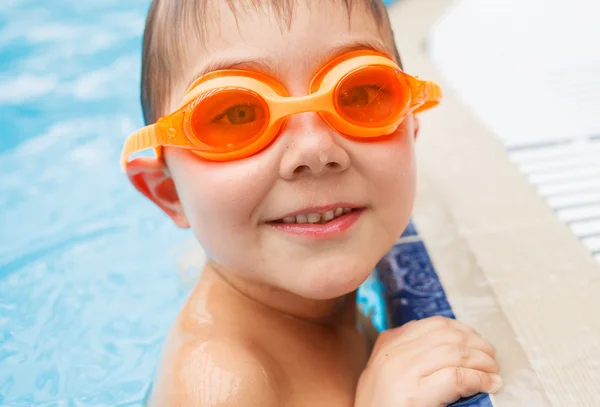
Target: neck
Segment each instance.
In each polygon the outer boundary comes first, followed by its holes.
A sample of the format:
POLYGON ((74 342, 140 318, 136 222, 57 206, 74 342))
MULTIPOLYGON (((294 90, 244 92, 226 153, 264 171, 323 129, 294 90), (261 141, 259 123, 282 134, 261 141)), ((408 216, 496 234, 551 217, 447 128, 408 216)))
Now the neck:
POLYGON ((250 281, 228 273, 222 272, 208 262, 203 273, 203 278, 215 279, 237 295, 241 296, 244 301, 249 301, 252 305, 264 308, 276 313, 314 324, 325 325, 356 324, 356 295, 355 291, 341 297, 323 300, 309 299, 281 289, 261 283, 250 281))

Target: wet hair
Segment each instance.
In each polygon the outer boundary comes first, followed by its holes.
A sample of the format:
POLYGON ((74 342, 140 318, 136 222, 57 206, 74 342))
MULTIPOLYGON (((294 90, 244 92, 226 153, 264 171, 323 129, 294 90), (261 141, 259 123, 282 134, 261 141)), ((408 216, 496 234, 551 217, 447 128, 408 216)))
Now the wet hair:
MULTIPOLYGON (((183 67, 186 61, 186 56, 189 51, 186 47, 190 33, 194 33, 201 42, 207 31, 211 9, 215 9, 214 0, 153 0, 149 10, 144 31, 142 56, 141 99, 144 119, 147 125, 153 123, 162 115, 169 102, 171 88, 183 74, 183 67)), ((226 1, 234 16, 252 10, 269 8, 282 28, 290 29, 295 4, 301 0, 215 0, 226 1)), ((349 19, 353 9, 358 6, 363 6, 384 29, 390 41, 394 42, 386 9, 381 0, 318 0, 322 1, 339 1, 347 8, 349 19)), ((392 44, 397 62, 401 62, 394 43, 392 44)))

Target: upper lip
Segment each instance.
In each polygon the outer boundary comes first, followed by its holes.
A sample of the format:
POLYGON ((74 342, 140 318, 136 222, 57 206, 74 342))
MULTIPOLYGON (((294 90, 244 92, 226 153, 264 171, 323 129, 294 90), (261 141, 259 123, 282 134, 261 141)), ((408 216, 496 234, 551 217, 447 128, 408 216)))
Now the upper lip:
POLYGON ((340 208, 361 209, 365 207, 364 205, 353 204, 341 202, 342 203, 337 203, 328 205, 316 206, 302 209, 287 213, 281 216, 269 220, 266 222, 270 222, 284 219, 285 218, 300 215, 307 215, 313 213, 317 213, 322 214, 326 212, 340 208))

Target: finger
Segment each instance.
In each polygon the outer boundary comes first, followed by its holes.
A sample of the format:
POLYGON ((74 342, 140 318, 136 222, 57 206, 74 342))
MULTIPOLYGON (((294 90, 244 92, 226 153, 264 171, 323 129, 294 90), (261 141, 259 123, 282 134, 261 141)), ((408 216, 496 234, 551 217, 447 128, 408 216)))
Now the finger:
POLYGON ((478 334, 474 332, 470 332, 455 330, 445 330, 441 329, 427 333, 426 338, 418 342, 425 348, 430 349, 448 344, 464 345, 474 349, 478 349, 493 358, 496 358, 496 352, 493 345, 478 334))
POLYGON ((442 330, 455 331, 478 336, 481 336, 474 328, 458 320, 450 318, 440 317, 432 317, 433 322, 431 326, 432 328, 427 332, 430 333, 440 331, 442 330))
POLYGON ((435 316, 426 318, 415 322, 406 333, 407 339, 416 339, 418 338, 434 332, 445 331, 455 331, 462 332, 466 334, 472 334, 480 336, 473 328, 455 319, 439 316, 435 316))
POLYGON ((445 406, 452 403, 462 397, 468 397, 480 393, 494 393, 498 391, 502 385, 502 380, 500 376, 472 369, 457 367, 451 367, 439 370, 431 375, 422 379, 422 384, 426 393, 430 393, 431 397, 430 401, 432 406, 445 406))
POLYGON ((468 337, 466 345, 472 348, 477 349, 483 352, 488 355, 492 358, 496 358, 496 351, 494 346, 488 341, 478 334, 475 334, 468 337))
POLYGON ((488 354, 492 357, 495 357, 495 350, 493 346, 479 335, 474 329, 457 320, 452 319, 439 316, 409 322, 400 327, 387 330, 381 333, 378 337, 374 346, 372 353, 385 352, 389 353, 391 349, 401 344, 405 344, 409 342, 415 342, 420 343, 424 340, 428 342, 432 337, 435 342, 430 343, 431 345, 440 344, 446 342, 452 342, 452 338, 457 342, 468 339, 468 344, 473 347, 480 349, 488 354))
POLYGON ((459 367, 478 370, 488 373, 499 373, 499 366, 495 359, 479 349, 472 348, 463 344, 449 344, 426 350, 426 353, 422 353, 414 362, 421 370, 423 376, 428 376, 441 369, 455 367, 459 367))
MULTIPOLYGON (((449 318, 438 316, 426 318, 419 320, 412 320, 399 327, 388 329, 379 334, 374 347, 373 352, 374 352, 380 348, 395 344, 400 340, 403 342, 409 342, 419 338, 432 331, 442 329, 450 329, 454 327, 458 328, 456 321, 449 318)), ((469 328, 465 326, 463 329, 469 328)))

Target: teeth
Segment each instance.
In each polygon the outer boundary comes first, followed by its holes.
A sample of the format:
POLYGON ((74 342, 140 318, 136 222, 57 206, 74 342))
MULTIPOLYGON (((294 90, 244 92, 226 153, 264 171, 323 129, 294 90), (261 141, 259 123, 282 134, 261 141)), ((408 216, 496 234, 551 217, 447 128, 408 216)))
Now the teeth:
POLYGON ((305 215, 297 215, 296 218, 296 223, 307 223, 308 221, 307 216, 305 215))
POLYGON ((317 213, 312 213, 307 215, 307 219, 309 223, 313 224, 318 223, 321 219, 321 215, 317 213))
POLYGON ((313 224, 323 224, 329 222, 335 218, 351 212, 351 208, 336 208, 335 210, 331 210, 321 214, 317 213, 303 214, 294 216, 290 216, 286 217, 281 220, 283 223, 290 224, 304 224, 308 223, 313 224))
POLYGON ((325 212, 321 217, 323 221, 329 221, 333 219, 334 217, 334 211, 332 210, 325 212))

